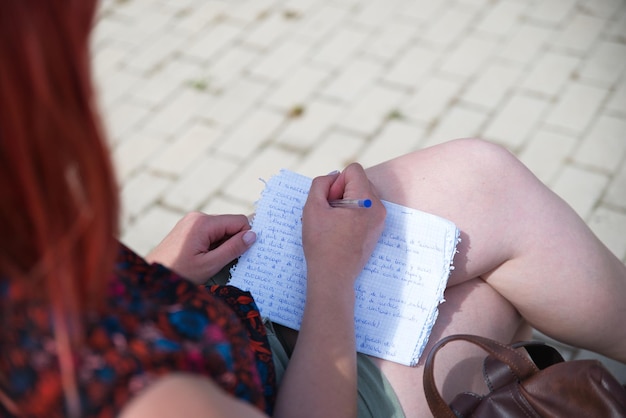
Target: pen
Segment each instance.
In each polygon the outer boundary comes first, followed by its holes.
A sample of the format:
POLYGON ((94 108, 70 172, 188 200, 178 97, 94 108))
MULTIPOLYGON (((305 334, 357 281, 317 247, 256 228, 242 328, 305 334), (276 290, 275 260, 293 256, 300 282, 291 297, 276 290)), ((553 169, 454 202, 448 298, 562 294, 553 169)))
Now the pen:
POLYGON ((371 207, 372 203, 371 199, 341 199, 328 202, 331 207, 359 208, 367 208, 371 207))

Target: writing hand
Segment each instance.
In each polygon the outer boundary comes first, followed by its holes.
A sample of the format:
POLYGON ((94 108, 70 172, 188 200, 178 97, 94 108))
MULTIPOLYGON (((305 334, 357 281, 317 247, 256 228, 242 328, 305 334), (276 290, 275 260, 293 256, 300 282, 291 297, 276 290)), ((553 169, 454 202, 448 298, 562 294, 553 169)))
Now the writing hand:
POLYGON ((386 210, 377 196, 362 167, 358 164, 351 164, 340 174, 317 177, 313 181, 303 213, 303 244, 307 265, 308 281, 323 282, 324 286, 338 286, 342 288, 350 287, 367 262, 383 230, 386 210), (369 198, 373 205, 368 209, 331 208, 327 201, 340 199, 369 198))
POLYGON ((243 215, 207 215, 196 211, 183 217, 157 247, 145 258, 149 261, 162 264, 184 277, 198 284, 202 284, 233 260, 241 255, 252 245, 256 238, 255 233, 251 231, 247 217, 243 215))

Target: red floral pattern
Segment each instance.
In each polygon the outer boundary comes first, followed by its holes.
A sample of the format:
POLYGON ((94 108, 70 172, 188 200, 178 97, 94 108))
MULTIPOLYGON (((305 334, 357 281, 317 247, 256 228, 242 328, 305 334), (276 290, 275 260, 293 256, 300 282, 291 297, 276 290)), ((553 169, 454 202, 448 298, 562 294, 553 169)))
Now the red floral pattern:
MULTIPOLYGON (((103 418, 116 416, 133 395, 164 374, 177 371, 192 372, 209 377, 226 391, 271 414, 276 392, 274 366, 262 319, 251 295, 231 286, 198 287, 160 265, 150 265, 121 244, 118 260, 109 288, 104 313, 89 312, 84 318, 86 337, 82 349, 74 354, 83 416, 103 418)), ((49 309, 45 305, 26 304, 17 285, 4 278, 0 283, 0 304, 5 325, 0 333, 0 387, 25 417, 64 417, 66 413, 49 309)), ((0 416, 10 415, 0 401, 0 416)))

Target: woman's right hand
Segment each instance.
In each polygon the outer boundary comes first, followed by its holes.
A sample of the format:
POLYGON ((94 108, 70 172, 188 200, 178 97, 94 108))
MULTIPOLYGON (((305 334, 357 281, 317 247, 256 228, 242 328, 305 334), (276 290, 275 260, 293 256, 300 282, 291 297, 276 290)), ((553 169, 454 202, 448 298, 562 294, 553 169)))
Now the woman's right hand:
POLYGON ((369 259, 384 227, 386 209, 378 198, 361 165, 355 163, 350 165, 341 173, 314 178, 303 213, 303 246, 307 264, 307 280, 308 292, 317 288, 322 288, 340 291, 344 289, 353 290, 354 282, 369 259), (372 205, 368 208, 332 208, 328 202, 335 199, 371 199, 372 205))

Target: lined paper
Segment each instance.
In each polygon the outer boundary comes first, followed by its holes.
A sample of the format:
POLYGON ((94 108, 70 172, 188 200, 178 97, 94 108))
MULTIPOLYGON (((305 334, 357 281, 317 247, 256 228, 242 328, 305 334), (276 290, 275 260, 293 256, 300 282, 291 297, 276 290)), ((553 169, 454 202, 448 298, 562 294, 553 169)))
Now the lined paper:
MULTIPOLYGON (((449 274, 459 235, 459 231, 452 222, 424 212, 383 201, 387 211, 384 230, 369 261, 356 281, 355 324, 357 351, 408 365, 416 364, 426 344, 437 315, 449 274)), ((301 217, 312 179, 287 170, 283 170, 268 181, 257 206, 252 228, 257 234, 257 241, 240 259, 231 272, 232 277, 229 284, 251 292, 263 316, 293 329, 299 329, 306 299, 306 263, 302 246, 301 217)))

